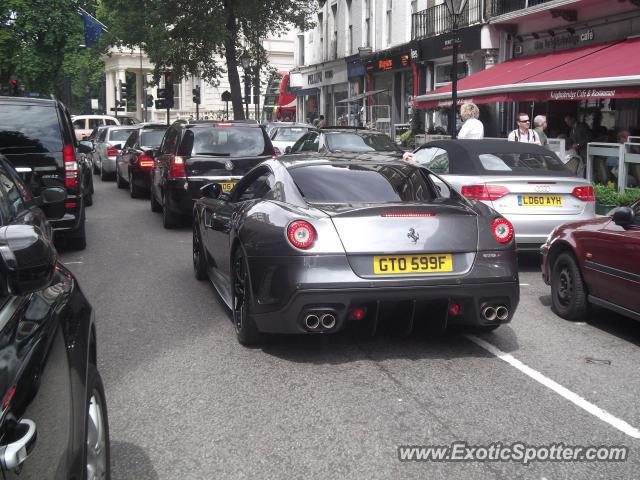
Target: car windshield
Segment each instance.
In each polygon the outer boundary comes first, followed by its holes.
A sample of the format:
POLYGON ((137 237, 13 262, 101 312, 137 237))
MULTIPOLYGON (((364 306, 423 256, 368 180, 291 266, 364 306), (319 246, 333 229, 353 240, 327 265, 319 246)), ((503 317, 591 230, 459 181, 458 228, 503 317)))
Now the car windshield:
POLYGON ((497 173, 504 173, 522 175, 559 174, 571 173, 554 154, 526 153, 484 153, 478 155, 482 168, 486 171, 497 173))
POLYGON ((370 152, 374 151, 383 152, 395 152, 399 151, 398 147, 393 143, 389 137, 383 134, 371 134, 359 135, 355 133, 344 132, 327 133, 327 141, 329 149, 333 152, 370 152))
POLYGON ((127 140, 133 131, 133 129, 112 129, 109 134, 109 137, 110 141, 121 141, 123 142, 127 140))
POLYGON ((258 128, 242 127, 223 127, 215 128, 195 128, 191 131, 195 137, 193 140, 192 155, 210 155, 235 157, 248 156, 254 156, 263 155, 265 148, 265 142, 262 129, 258 128))
POLYGON ((164 128, 159 130, 141 130, 141 136, 140 145, 144 146, 148 146, 155 147, 160 145, 165 132, 164 128))
POLYGON ((280 141, 284 141, 295 142, 303 135, 308 131, 308 128, 302 127, 292 127, 288 128, 278 128, 272 140, 280 141))
POLYGON ((10 154, 16 151, 38 153, 49 153, 62 151, 63 143, 59 120, 54 106, 16 105, 3 104, 0 110, 0 153, 10 154))
POLYGON ((290 173, 302 194, 308 203, 333 204, 385 203, 400 202, 432 201, 436 196, 430 183, 421 169, 411 166, 379 164, 361 165, 353 165, 336 164, 332 165, 312 165, 302 166, 290 169, 290 173))

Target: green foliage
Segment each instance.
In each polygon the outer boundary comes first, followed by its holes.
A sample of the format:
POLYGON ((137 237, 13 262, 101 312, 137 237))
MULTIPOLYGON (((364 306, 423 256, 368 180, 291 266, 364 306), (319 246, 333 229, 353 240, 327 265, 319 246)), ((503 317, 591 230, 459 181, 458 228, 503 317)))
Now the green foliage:
POLYGON ((399 138, 403 145, 407 147, 412 149, 415 148, 415 137, 411 129, 409 129, 400 135, 399 138))
POLYGON ((612 183, 606 185, 594 184, 594 189, 597 203, 603 205, 626 206, 630 205, 640 198, 640 189, 628 189, 623 193, 619 193, 616 186, 612 183))
POLYGON ((425 133, 423 119, 424 121, 424 111, 416 108, 412 106, 411 119, 411 128, 413 135, 425 133))

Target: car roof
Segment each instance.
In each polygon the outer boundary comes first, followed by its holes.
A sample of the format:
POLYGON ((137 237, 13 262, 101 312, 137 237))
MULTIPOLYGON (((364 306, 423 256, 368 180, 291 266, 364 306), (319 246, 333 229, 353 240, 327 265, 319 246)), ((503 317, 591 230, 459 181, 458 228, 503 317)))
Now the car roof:
POLYGON ((56 99, 35 98, 31 97, 20 97, 4 96, 0 96, 0 102, 3 103, 14 104, 29 105, 54 106, 59 103, 56 99))
POLYGON ((454 151, 458 153, 464 152, 471 156, 475 156, 485 153, 524 153, 553 154, 553 152, 546 148, 539 145, 522 142, 518 142, 496 139, 444 139, 442 140, 435 140, 427 143, 426 146, 443 148, 454 151))
POLYGON ((355 158, 352 156, 346 156, 342 157, 335 154, 325 154, 311 152, 301 158, 296 155, 296 158, 279 157, 277 160, 287 169, 310 165, 346 164, 365 165, 386 164, 384 165, 411 166, 417 168, 422 168, 417 164, 408 162, 397 158, 381 156, 379 159, 373 160, 365 158, 355 158))
POLYGON ((116 120, 114 116, 106 115, 91 114, 88 114, 86 115, 72 115, 72 120, 81 119, 112 119, 116 120))
POLYGON ((214 120, 179 120, 173 123, 189 128, 192 127, 214 127, 221 126, 226 127, 230 126, 239 127, 243 127, 260 128, 261 126, 254 120, 226 120, 222 121, 214 120))
POLYGON ((286 123, 281 124, 275 123, 270 125, 272 126, 276 129, 282 128, 303 127, 315 129, 314 125, 303 123, 284 122, 286 123))

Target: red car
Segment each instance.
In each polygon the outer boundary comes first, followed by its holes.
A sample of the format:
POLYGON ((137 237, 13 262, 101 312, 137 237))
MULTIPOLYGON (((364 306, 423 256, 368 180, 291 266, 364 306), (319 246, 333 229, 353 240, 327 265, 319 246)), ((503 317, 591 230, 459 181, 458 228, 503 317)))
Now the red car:
POLYGON ((590 304, 598 305, 640 321, 640 200, 629 207, 621 207, 615 210, 613 215, 559 226, 549 236, 546 242, 541 248, 543 256, 543 279, 551 288, 553 310, 563 318, 575 320, 584 316, 590 304))

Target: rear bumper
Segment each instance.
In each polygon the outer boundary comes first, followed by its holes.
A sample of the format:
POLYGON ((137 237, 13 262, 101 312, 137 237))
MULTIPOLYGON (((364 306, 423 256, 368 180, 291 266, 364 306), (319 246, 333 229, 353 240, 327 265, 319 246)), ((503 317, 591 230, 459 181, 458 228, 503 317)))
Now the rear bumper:
POLYGON ((238 181, 238 177, 218 177, 214 180, 203 177, 185 179, 167 180, 164 186, 166 207, 171 211, 178 214, 191 217, 193 212, 193 207, 194 203, 200 196, 200 188, 209 183, 228 181, 238 181))
POLYGON ((131 170, 131 180, 134 186, 146 190, 150 189, 150 170, 132 169, 130 166, 131 170))
POLYGON ((64 216, 59 219, 50 219, 49 222, 55 234, 62 234, 74 231, 81 226, 82 214, 84 207, 84 197, 77 195, 68 195, 65 203, 76 203, 75 207, 68 208, 64 216))
POLYGON ((519 282, 515 250, 495 252, 482 252, 477 255, 473 267, 466 275, 452 278, 423 276, 387 279, 383 280, 361 278, 354 274, 346 257, 341 255, 281 257, 248 257, 253 303, 250 313, 260 331, 275 333, 309 333, 304 324, 304 318, 309 311, 330 311, 336 318, 336 325, 331 331, 341 330, 349 320, 351 308, 364 307, 369 312, 363 321, 379 321, 381 311, 389 313, 392 322, 417 322, 425 317, 434 316, 437 305, 445 305, 443 313, 448 324, 485 325, 495 325, 497 321, 491 322, 483 319, 481 312, 485 305, 505 305, 509 311, 508 317, 502 323, 510 322, 519 302, 519 282), (447 307, 449 300, 463 307, 459 315, 447 315, 447 307))
POLYGON ((107 157, 102 159, 101 163, 101 167, 105 172, 110 173, 115 173, 116 171, 116 157, 107 157))

